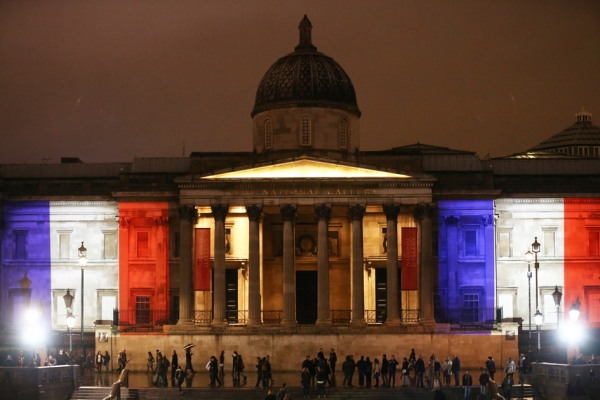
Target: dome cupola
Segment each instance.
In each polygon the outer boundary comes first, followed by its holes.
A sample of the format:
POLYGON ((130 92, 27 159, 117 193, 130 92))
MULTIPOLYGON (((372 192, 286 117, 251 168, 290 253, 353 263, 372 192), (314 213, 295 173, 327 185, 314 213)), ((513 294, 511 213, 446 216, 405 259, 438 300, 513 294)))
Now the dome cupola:
POLYGON ((256 93, 255 104, 251 114, 254 121, 254 149, 258 154, 267 151, 303 149, 312 149, 354 152, 358 147, 358 120, 360 113, 357 103, 354 87, 349 77, 340 65, 330 57, 318 52, 312 41, 312 25, 306 14, 299 25, 299 42, 294 51, 276 61, 263 76, 256 93))

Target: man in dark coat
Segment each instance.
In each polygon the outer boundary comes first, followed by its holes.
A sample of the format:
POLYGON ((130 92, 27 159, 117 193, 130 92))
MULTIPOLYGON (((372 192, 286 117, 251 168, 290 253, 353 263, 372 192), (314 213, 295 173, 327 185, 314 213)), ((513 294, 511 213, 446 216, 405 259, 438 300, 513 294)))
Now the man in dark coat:
POLYGON ((354 369, 354 364, 352 361, 350 356, 346 356, 346 360, 342 365, 342 370, 344 374, 343 388, 344 387, 351 387, 352 385, 352 376, 354 369))
POLYGON ((452 362, 452 373, 454 376, 455 382, 455 386, 459 386, 460 384, 460 368, 461 370, 460 360, 457 355, 454 355, 454 358, 452 362))
POLYGON ((363 388, 364 384, 364 376, 366 369, 366 361, 364 360, 364 356, 361 356, 359 361, 356 363, 356 367, 358 372, 359 380, 359 387, 363 388))
POLYGON ((178 365, 178 356, 175 350, 173 350, 173 352, 171 362, 171 370, 172 368, 171 379, 174 380, 175 378, 176 372, 178 365))
POLYGON ((419 357, 416 362, 415 365, 415 369, 417 374, 417 378, 416 387, 424 387, 423 378, 424 372, 425 374, 426 368, 423 359, 421 355, 419 355, 419 357))
POLYGON ((389 375, 388 377, 389 369, 389 361, 386 356, 386 354, 383 354, 382 357, 381 372, 381 376, 383 381, 382 386, 387 387, 385 386, 389 386, 389 375))
POLYGON ((331 372, 333 374, 335 374, 335 368, 337 360, 337 356, 333 348, 331 348, 330 356, 329 361, 331 372))
POLYGON ((194 374, 197 372, 193 369, 192 364, 192 357, 193 353, 191 353, 191 349, 189 348, 187 349, 185 349, 185 353, 186 363, 184 371, 187 374, 188 369, 191 370, 192 374, 194 374))

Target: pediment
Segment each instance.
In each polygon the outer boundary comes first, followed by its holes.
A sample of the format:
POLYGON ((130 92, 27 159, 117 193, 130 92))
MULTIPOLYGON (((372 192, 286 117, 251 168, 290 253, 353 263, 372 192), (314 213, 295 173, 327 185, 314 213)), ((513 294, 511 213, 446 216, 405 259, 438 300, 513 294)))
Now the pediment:
POLYGON ((363 167, 359 167, 337 163, 333 163, 310 159, 302 159, 243 169, 219 173, 201 178, 204 179, 296 179, 294 178, 303 179, 309 178, 314 179, 337 179, 378 178, 392 178, 399 179, 412 178, 407 175, 363 167))

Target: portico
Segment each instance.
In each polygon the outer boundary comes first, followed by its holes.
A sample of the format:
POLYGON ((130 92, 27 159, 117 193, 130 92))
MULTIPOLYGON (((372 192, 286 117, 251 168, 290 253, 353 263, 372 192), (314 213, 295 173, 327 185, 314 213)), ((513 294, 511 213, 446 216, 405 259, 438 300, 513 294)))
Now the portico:
POLYGON ((202 177, 188 176, 180 180, 180 201, 193 218, 181 218, 181 243, 193 249, 199 235, 210 235, 210 251, 203 256, 182 248, 180 279, 191 286, 190 277, 206 279, 204 290, 180 290, 179 328, 201 326, 240 325, 257 326, 274 323, 283 326, 343 323, 360 326, 373 322, 395 325, 409 322, 404 312, 411 310, 410 323, 420 322, 414 314, 433 315, 432 310, 421 311, 421 302, 432 308, 432 302, 419 297, 424 293, 432 294, 430 281, 417 276, 432 276, 431 245, 419 248, 421 239, 413 243, 418 269, 414 274, 402 274, 403 245, 401 228, 411 228, 420 233, 414 237, 431 237, 431 214, 418 211, 431 203, 432 178, 428 176, 412 176, 323 159, 301 157, 297 159, 221 172, 202 177), (419 286, 405 291, 401 276, 419 286), (198 274, 197 269, 210 264, 210 275, 198 274), (376 319, 377 312, 385 317, 376 319))

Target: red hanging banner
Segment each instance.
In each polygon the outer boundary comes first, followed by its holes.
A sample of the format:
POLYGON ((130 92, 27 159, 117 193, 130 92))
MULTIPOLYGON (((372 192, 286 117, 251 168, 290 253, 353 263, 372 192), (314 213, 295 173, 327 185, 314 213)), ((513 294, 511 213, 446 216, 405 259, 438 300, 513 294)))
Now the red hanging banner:
POLYGON ((211 287, 211 275, 210 252, 210 228, 195 228, 194 261, 194 291, 210 291, 211 287))
POLYGON ((418 261, 417 257, 418 251, 417 232, 417 228, 413 227, 402 227, 401 233, 402 237, 402 249, 401 290, 418 290, 418 261))

